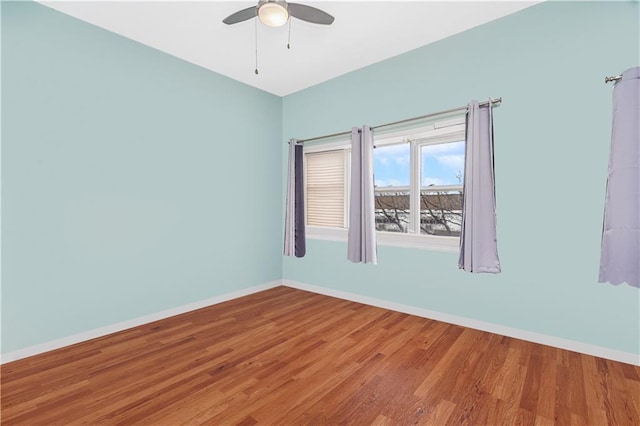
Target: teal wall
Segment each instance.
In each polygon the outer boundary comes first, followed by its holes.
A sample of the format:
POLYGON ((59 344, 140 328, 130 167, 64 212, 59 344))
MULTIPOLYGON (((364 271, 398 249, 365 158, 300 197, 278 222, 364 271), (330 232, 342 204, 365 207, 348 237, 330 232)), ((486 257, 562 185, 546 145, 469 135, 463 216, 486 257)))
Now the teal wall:
POLYGON ((464 105, 470 100, 502 96, 505 102, 494 110, 498 241, 503 273, 499 275, 474 275, 457 270, 457 254, 379 246, 379 265, 350 264, 346 259, 346 243, 309 240, 305 259, 284 258, 283 273, 286 279, 311 284, 637 354, 640 350, 640 292, 626 284, 618 287, 597 283, 603 208, 611 124, 611 84, 604 85, 603 78, 640 64, 639 3, 629 2, 560 2, 544 3, 452 37, 340 77, 283 98, 283 137, 303 138, 347 130, 355 125, 383 123, 464 105))
POLYGON ((2 2, 2 349, 4 353, 281 278, 281 172, 281 109, 282 99, 234 81, 34 3, 2 2))
POLYGON ((626 285, 615 287, 597 283, 601 223, 610 134, 611 88, 602 78, 639 64, 638 2, 592 3, 546 3, 280 99, 33 3, 2 3, 2 353, 283 278, 639 354, 640 292, 626 285), (382 123, 466 104, 470 99, 501 95, 505 101, 495 112, 499 250, 504 272, 499 275, 472 275, 456 270, 456 254, 380 246, 378 266, 348 264, 345 243, 309 240, 307 258, 281 258, 285 140, 348 130, 354 125, 382 123))

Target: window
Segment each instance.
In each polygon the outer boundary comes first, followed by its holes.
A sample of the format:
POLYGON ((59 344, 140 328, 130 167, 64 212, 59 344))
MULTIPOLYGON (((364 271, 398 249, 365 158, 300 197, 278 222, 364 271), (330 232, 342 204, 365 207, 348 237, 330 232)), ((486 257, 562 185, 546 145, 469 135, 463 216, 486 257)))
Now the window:
POLYGON ((411 178, 410 155, 410 144, 406 143, 393 144, 376 147, 374 155, 375 205, 376 227, 377 231, 407 233, 411 227, 410 214, 410 184, 411 178))
MULTIPOLYGON (((384 135, 376 134, 374 155, 375 203, 376 226, 379 244, 429 248, 453 251, 458 250, 462 215, 462 199, 464 167, 464 116, 455 119, 436 123, 416 129, 384 135)), ((349 141, 329 145, 319 145, 305 148, 307 235, 311 238, 346 240, 348 220, 349 162, 350 145, 349 141)))
POLYGON ((422 169, 420 189, 420 233, 433 235, 456 236, 460 235, 462 219, 462 181, 464 170, 464 159, 465 145, 464 140, 446 143, 436 144, 421 144, 421 159, 422 169))
POLYGON ((347 178, 346 167, 347 154, 345 149, 306 153, 305 157, 306 207, 306 222, 308 226, 312 226, 346 228, 346 214, 348 202, 346 196, 347 190, 346 186, 347 178))

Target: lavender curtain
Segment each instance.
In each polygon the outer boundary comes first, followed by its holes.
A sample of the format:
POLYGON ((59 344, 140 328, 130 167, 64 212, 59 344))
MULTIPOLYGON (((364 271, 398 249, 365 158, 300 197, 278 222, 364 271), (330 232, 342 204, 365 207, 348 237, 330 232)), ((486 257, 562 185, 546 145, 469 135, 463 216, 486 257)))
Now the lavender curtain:
POLYGON ((468 106, 466 122, 466 137, 465 160, 463 206, 463 213, 460 243, 460 252, 458 267, 468 272, 480 272, 497 273, 501 271, 497 248, 495 201, 495 190, 492 109, 490 101, 487 105, 479 106, 478 101, 472 101, 468 106))
POLYGON ((289 143, 287 187, 285 218, 285 230, 284 255, 289 256, 304 257, 306 251, 305 228, 304 200, 303 171, 303 147, 293 138, 289 143))
POLYGON ((613 112, 612 135, 606 192, 599 277, 599 282, 608 282, 616 285, 625 282, 634 287, 640 287, 640 118, 640 66, 625 71, 613 90, 613 112))
POLYGON ((348 261, 377 264, 374 198, 373 153, 373 129, 364 125, 362 129, 352 128, 351 153, 351 186, 348 243, 348 261))

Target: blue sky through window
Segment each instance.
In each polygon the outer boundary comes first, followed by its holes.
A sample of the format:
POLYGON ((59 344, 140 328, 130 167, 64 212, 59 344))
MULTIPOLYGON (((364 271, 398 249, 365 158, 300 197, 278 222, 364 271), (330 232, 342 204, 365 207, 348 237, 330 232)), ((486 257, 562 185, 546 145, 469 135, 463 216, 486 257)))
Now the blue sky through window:
POLYGON ((410 146, 407 142, 401 144, 378 147, 374 149, 374 170, 375 186, 381 187, 394 186, 410 186, 410 146))
MULTIPOLYGON (((421 180, 422 186, 437 185, 448 185, 461 184, 464 167, 464 141, 460 142, 423 146, 421 150, 422 164, 422 173, 421 180)), ((410 146, 407 142, 401 144, 377 147, 374 152, 375 185, 379 187, 396 186, 410 186, 410 146)))
POLYGON ((464 168, 464 142, 457 142, 443 144, 423 146, 421 151, 422 163, 422 173, 421 182, 422 186, 439 185, 450 185, 461 184, 464 168))

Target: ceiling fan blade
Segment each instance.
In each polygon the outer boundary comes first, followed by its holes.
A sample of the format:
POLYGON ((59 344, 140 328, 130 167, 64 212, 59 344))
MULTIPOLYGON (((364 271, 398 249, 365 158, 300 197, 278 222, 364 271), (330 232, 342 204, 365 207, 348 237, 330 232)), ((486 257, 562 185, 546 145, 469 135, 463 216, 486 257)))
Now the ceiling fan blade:
POLYGON ((253 18, 257 16, 257 6, 253 6, 248 8, 241 10, 230 15, 223 20, 223 23, 230 25, 245 21, 249 19, 253 18))
POLYGON ((288 10, 291 16, 301 20, 317 24, 325 25, 329 25, 333 23, 334 17, 323 11, 319 9, 310 6, 294 3, 288 3, 288 10))

